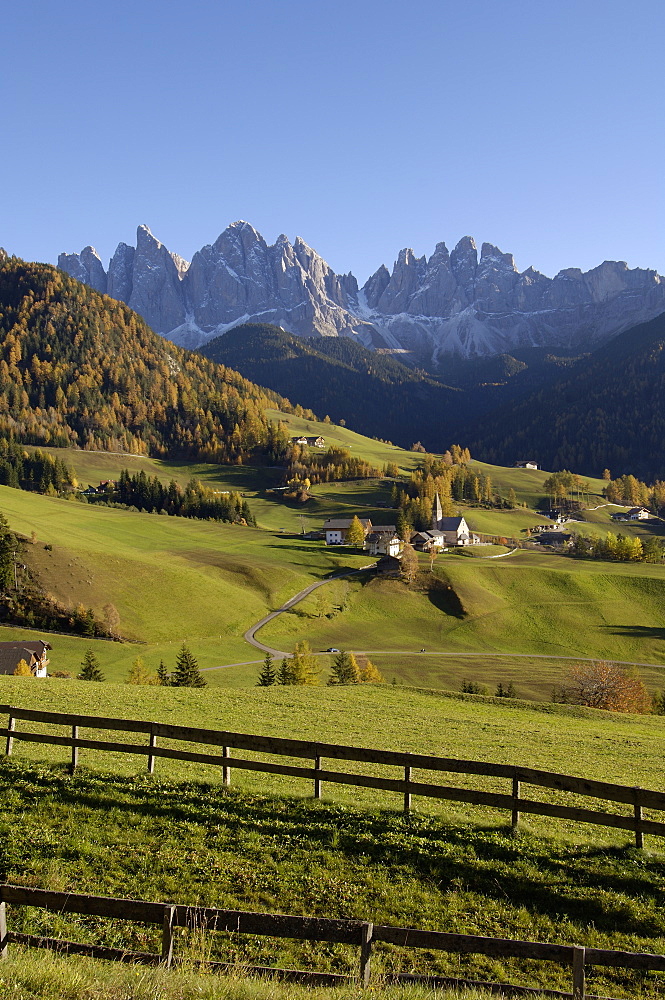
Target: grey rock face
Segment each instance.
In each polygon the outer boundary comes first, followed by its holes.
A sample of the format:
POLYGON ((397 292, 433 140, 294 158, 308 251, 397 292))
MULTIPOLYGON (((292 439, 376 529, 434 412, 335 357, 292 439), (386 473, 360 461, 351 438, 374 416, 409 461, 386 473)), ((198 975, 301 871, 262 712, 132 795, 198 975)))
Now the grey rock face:
POLYGON ((182 272, 167 249, 152 234, 146 226, 139 226, 137 233, 137 245, 133 260, 132 277, 132 290, 128 302, 129 306, 147 319, 150 325, 160 333, 173 329, 181 325, 185 319, 185 309, 180 285, 182 272))
POLYGON ((272 246, 246 221, 230 225, 213 243, 195 253, 191 264, 167 250, 144 225, 138 228, 136 249, 121 242, 105 272, 97 253, 89 246, 79 254, 61 254, 57 264, 67 273, 123 301, 138 311, 155 330, 184 346, 195 347, 245 321, 274 323, 299 336, 357 336, 366 346, 396 348, 412 352, 422 363, 445 363, 445 355, 496 355, 525 346, 585 349, 665 310, 665 280, 654 271, 628 268, 625 262, 605 262, 587 273, 571 267, 551 279, 532 268, 518 273, 511 255, 486 242, 479 256, 474 239, 465 236, 451 252, 440 242, 430 258, 416 257, 410 248, 401 251, 391 273, 383 264, 360 290, 353 274, 337 275, 317 253, 298 237, 293 244, 282 234, 272 246))
POLYGON ((87 246, 78 254, 60 254, 58 260, 58 267, 78 280, 87 284, 96 290, 103 293, 107 293, 107 277, 100 259, 95 249, 91 246, 87 246))
POLYGON ((135 249, 124 243, 120 243, 117 248, 113 257, 110 262, 107 279, 107 288, 108 294, 117 299, 126 303, 130 301, 133 284, 133 269, 135 253, 135 249))

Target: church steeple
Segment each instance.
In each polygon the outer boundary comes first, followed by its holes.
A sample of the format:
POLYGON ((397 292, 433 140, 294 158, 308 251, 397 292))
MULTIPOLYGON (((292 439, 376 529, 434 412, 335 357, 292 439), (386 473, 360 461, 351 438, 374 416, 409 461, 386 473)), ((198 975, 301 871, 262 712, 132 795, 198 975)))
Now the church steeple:
POLYGON ((440 498, 438 492, 435 495, 435 499, 433 507, 432 518, 432 529, 438 529, 443 516, 440 498))

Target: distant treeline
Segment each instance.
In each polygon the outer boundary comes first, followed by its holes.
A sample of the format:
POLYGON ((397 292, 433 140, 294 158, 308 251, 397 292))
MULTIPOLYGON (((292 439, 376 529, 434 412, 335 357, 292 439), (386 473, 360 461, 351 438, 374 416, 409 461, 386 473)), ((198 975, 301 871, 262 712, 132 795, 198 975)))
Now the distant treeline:
POLYGON ((626 475, 613 480, 609 479, 609 473, 606 469, 608 481, 604 491, 606 498, 610 502, 627 506, 644 506, 661 515, 665 510, 665 482, 657 480, 650 486, 631 475, 626 475))
POLYGON ((144 511, 161 512, 172 515, 200 519, 239 523, 244 521, 247 525, 256 526, 256 521, 246 500, 237 492, 217 493, 192 477, 184 489, 173 480, 166 486, 155 476, 149 478, 143 470, 132 475, 125 468, 115 488, 110 487, 106 494, 99 494, 99 501, 110 500, 144 511))
POLYGON ((0 484, 24 490, 50 494, 56 494, 75 486, 75 479, 71 469, 60 459, 40 450, 29 451, 10 438, 0 438, 0 484))
POLYGON ((348 449, 338 446, 331 446, 326 451, 322 451, 293 443, 286 449, 285 458, 287 465, 285 480, 290 483, 302 482, 306 479, 312 484, 340 481, 362 478, 379 478, 383 473, 379 468, 364 460, 351 455, 348 449))

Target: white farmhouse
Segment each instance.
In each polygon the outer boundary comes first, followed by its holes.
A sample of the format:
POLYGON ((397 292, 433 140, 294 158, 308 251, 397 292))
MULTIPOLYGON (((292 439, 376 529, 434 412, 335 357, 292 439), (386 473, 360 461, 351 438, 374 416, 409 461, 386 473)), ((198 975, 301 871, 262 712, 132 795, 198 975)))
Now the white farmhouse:
MULTIPOLYGON (((352 519, 328 519, 324 524, 323 529, 325 533, 326 545, 340 545, 345 543, 346 536, 352 519)), ((359 518, 361 524, 366 538, 372 529, 371 520, 367 518, 359 518)))

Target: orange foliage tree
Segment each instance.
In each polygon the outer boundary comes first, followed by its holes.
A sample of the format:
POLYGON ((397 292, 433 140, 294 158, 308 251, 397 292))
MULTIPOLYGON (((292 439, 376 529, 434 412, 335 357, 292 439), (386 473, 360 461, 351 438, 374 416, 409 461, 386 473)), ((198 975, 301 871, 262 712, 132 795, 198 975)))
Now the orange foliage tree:
POLYGON ((651 701, 644 685, 638 675, 611 661, 592 661, 585 663, 578 663, 572 667, 566 691, 568 701, 577 704, 616 712, 635 713, 646 713, 650 711, 651 701))

